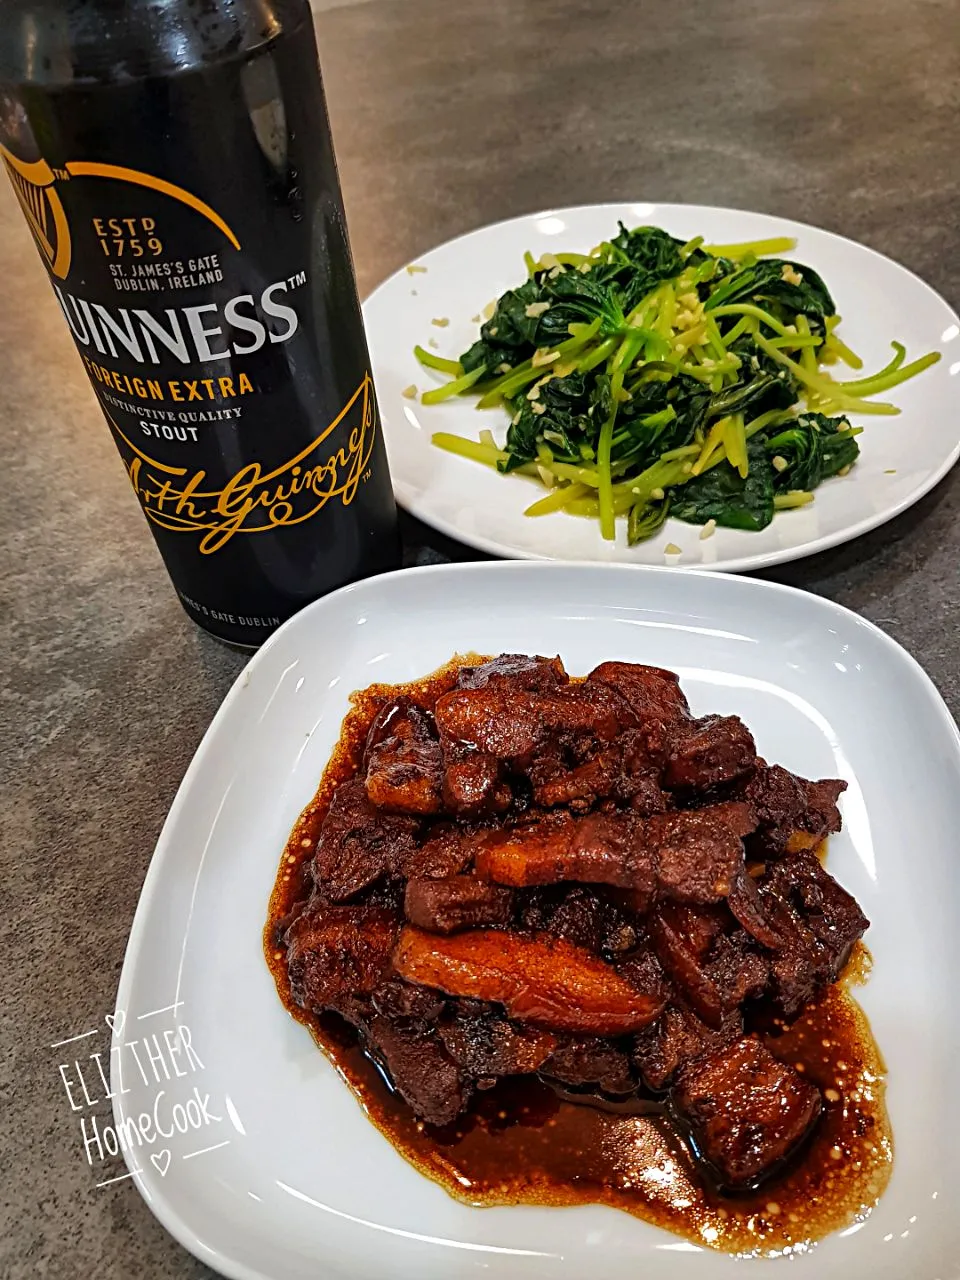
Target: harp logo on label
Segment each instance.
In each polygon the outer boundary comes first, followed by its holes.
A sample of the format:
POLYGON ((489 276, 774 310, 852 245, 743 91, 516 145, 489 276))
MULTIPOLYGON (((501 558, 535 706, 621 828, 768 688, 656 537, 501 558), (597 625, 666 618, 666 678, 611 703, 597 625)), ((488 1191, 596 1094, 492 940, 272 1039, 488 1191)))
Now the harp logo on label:
POLYGON ((77 1119, 83 1157, 101 1178, 96 1185, 102 1188, 141 1175, 147 1158, 162 1178, 166 1176, 174 1159, 193 1159, 231 1144, 233 1132, 245 1133, 230 1097, 213 1098, 203 1087, 204 1064, 188 1023, 176 1015, 183 1005, 179 1003, 129 1019, 122 1009, 105 1016, 103 1025, 56 1042, 49 1048, 69 1051, 71 1056, 58 1064, 58 1074, 71 1111, 77 1119), (111 1176, 111 1164, 125 1156, 128 1172, 111 1176))

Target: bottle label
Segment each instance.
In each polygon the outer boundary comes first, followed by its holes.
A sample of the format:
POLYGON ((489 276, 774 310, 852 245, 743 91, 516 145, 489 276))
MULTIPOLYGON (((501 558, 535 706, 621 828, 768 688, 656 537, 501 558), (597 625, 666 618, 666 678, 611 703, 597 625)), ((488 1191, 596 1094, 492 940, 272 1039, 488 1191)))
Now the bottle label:
MULTIPOLYGON (((368 476, 376 432, 376 409, 369 372, 337 415, 291 455, 271 462, 248 461, 227 476, 210 476, 204 467, 172 464, 151 453, 150 439, 188 444, 198 442, 205 423, 238 420, 259 389, 243 364, 266 346, 287 343, 300 329, 298 298, 310 283, 305 269, 266 283, 257 296, 248 292, 185 306, 181 302, 199 290, 206 296, 225 279, 224 260, 244 250, 226 219, 194 194, 153 175, 123 166, 72 160, 56 171, 44 160, 24 162, 0 144, 0 154, 52 279, 54 291, 127 465, 128 476, 150 522, 162 529, 195 537, 199 554, 213 555, 236 536, 268 532, 307 521, 333 500, 349 505, 368 476), (116 305, 67 286, 73 255, 71 228, 58 188, 75 183, 120 183, 149 193, 150 214, 110 216, 110 202, 79 231, 102 254, 105 279, 118 295, 116 305), (219 246, 196 257, 180 257, 168 240, 163 205, 174 201, 208 223, 219 246), (231 361, 230 374, 216 372, 223 361, 231 361)), ((100 208, 95 192, 83 203, 100 208)))

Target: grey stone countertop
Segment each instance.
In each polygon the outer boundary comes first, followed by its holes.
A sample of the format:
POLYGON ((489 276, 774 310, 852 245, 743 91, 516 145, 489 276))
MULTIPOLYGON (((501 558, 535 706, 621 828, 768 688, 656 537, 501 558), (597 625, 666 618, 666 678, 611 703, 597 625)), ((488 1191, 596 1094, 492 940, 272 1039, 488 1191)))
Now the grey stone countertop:
MULTIPOLYGON (((362 293, 433 244, 492 220, 540 208, 602 200, 671 200, 751 207, 824 225, 901 260, 957 306, 960 301, 959 163, 960 55, 954 0, 804 0, 716 5, 707 0, 551 0, 373 0, 318 15, 320 43, 362 293)), ((0 632, 3 644, 0 840, 0 1276, 87 1277, 209 1277, 157 1224, 131 1185, 95 1190, 49 1046, 111 1009, 133 911, 157 835, 191 755, 244 659, 198 631, 180 610, 13 200, 0 191, 0 632)), ((836 600, 879 623, 924 664, 956 715, 960 708, 960 469, 907 515, 850 545, 770 574, 836 600)), ((406 520, 408 563, 469 557, 471 553, 406 520)))

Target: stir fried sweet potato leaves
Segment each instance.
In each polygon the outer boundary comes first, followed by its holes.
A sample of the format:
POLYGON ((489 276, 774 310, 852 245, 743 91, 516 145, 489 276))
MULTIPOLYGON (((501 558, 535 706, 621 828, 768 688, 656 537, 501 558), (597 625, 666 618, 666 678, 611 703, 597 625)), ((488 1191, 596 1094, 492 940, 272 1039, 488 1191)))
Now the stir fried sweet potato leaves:
POLYGON ((479 408, 506 406, 512 418, 502 447, 484 430, 477 441, 443 432, 433 435, 434 444, 507 473, 517 472, 540 481, 548 492, 526 510, 531 517, 558 511, 598 519, 604 539, 614 539, 617 517, 626 517, 630 544, 651 537, 670 516, 692 523, 759 531, 777 511, 809 503, 818 484, 851 468, 860 452, 850 414, 896 414, 895 405, 872 399, 937 362, 936 351, 904 365, 905 349, 895 342, 892 362, 874 376, 840 380, 828 368, 841 362, 859 371, 862 362, 835 333, 840 320, 827 285, 813 269, 782 256, 794 246, 788 239, 706 248, 701 238, 685 243, 656 227, 620 227, 617 235, 588 253, 526 254, 527 280, 501 296, 474 344, 455 362, 416 347, 422 364, 451 378, 422 397, 426 405, 457 395, 477 395, 479 408))

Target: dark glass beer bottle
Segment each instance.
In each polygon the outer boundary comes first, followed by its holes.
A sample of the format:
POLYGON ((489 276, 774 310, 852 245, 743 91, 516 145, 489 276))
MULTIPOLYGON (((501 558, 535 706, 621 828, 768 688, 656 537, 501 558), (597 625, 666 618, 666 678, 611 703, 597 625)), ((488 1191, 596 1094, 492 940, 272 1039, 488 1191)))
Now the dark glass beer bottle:
POLYGON ((4 0, 0 27, 0 154, 45 263, 51 284, 181 601, 194 621, 229 642, 255 647, 282 621, 321 593, 398 564, 396 517, 356 290, 308 0, 4 0))

